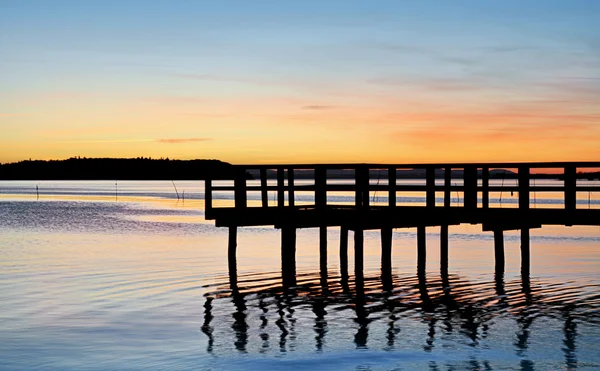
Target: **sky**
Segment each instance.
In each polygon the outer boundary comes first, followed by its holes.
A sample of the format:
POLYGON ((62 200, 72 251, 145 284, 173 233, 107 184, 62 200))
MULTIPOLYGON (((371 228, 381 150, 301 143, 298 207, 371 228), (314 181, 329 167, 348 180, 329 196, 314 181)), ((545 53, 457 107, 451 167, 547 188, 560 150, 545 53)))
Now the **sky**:
POLYGON ((0 0, 0 163, 30 159, 61 159, 75 156, 92 157, 212 158, 235 163, 315 163, 342 162, 399 163, 513 161, 599 161, 600 151, 600 0, 518 0, 340 1, 312 0, 294 1, 182 1, 0 0))

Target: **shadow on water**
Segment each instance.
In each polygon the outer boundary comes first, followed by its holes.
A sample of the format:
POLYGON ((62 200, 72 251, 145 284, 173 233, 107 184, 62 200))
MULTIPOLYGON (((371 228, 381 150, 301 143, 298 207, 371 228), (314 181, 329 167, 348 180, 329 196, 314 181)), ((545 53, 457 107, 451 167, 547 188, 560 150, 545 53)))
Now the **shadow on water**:
MULTIPOLYGON (((277 344, 280 352, 292 351, 297 345, 297 329, 306 340, 306 329, 296 328, 296 321, 304 327, 308 316, 312 329, 315 351, 322 352, 328 343, 328 337, 340 322, 347 319, 353 324, 353 344, 358 349, 368 349, 371 336, 384 339, 384 350, 401 349, 407 340, 402 337, 401 319, 416 319, 424 325, 422 350, 428 354, 441 345, 437 340, 449 336, 457 337, 470 348, 479 349, 496 317, 510 318, 517 324, 512 345, 521 370, 534 370, 535 366, 529 355, 530 339, 534 323, 540 316, 561 321, 564 337, 561 344, 557 344, 564 356, 564 368, 572 370, 577 368, 577 323, 585 322, 595 326, 600 325, 600 298, 589 289, 578 292, 573 287, 531 278, 527 274, 506 283, 503 272, 497 271, 490 281, 471 282, 455 274, 449 274, 447 269, 442 269, 439 275, 427 275, 421 271, 414 275, 390 274, 364 277, 360 272, 353 277, 345 273, 320 272, 298 274, 295 286, 282 286, 280 273, 249 274, 232 277, 211 286, 212 290, 206 294, 204 321, 201 330, 208 338, 207 352, 215 352, 215 326, 223 326, 227 318, 215 322, 215 306, 219 303, 218 314, 222 314, 222 304, 227 301, 233 304, 230 317, 234 349, 241 353, 249 352, 249 329, 256 331, 261 341, 258 347, 250 345, 259 352, 270 352, 272 343, 277 344), (274 328, 278 334, 278 340, 273 342, 274 328)), ((467 361, 467 368, 475 370, 491 369, 490 363, 472 358, 467 361)), ((428 364, 431 370, 440 369, 440 364, 433 361, 428 364)))

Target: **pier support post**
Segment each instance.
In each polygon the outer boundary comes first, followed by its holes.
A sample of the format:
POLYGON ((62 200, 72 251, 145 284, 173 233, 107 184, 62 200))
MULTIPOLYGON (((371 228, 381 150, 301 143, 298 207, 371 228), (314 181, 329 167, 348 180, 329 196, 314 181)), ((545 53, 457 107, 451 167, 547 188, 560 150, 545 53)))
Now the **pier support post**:
POLYGON ((381 264, 382 280, 383 286, 385 291, 391 291, 392 256, 392 240, 393 232, 392 228, 381 228, 381 237, 382 249, 381 264))
POLYGON ((392 241, 392 235, 393 231, 392 228, 382 228, 381 231, 382 254, 381 258, 382 268, 383 271, 391 271, 391 267, 392 241))
POLYGON ((236 259, 237 237, 237 226, 229 226, 228 251, 228 265, 229 271, 230 287, 233 292, 237 292, 237 263, 236 259))
POLYGON ((339 253, 340 263, 340 275, 343 277, 348 277, 348 228, 341 226, 340 231, 340 249, 339 253))
POLYGON ((319 240, 320 270, 320 274, 322 279, 327 277, 327 226, 325 225, 320 226, 319 240))
POLYGON ((292 227, 284 227, 281 231, 282 241, 281 248, 282 270, 282 282, 285 287, 294 286, 296 283, 296 264, 295 260, 296 248, 296 229, 292 227))
POLYGON ((423 225, 417 227, 417 269, 419 273, 424 273, 426 269, 426 227, 423 225))
POLYGON ((504 272, 505 265, 504 242, 503 234, 503 230, 499 229, 500 230, 494 230, 494 240, 495 262, 495 266, 496 274, 504 272))
POLYGON ((363 281, 364 277, 363 278, 364 255, 364 233, 362 229, 356 229, 354 232, 354 241, 355 263, 355 277, 357 285, 363 281))
POLYGON ((448 251, 449 243, 448 245, 449 231, 449 225, 442 225, 440 228, 440 271, 447 274, 448 268, 448 251))
POLYGON ((530 232, 529 228, 522 228, 521 231, 521 271, 523 275, 529 276, 530 268, 530 232))

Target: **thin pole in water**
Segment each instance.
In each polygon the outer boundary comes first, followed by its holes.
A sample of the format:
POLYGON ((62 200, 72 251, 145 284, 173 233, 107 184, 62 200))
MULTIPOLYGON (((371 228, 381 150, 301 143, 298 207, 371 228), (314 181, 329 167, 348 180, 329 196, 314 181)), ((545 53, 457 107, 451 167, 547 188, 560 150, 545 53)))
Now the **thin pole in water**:
POLYGON ((37 184, 36 186, 36 190, 37 200, 39 200, 39 188, 37 184))
POLYGON ((117 183, 117 179, 115 182, 115 201, 119 200, 118 199, 118 194, 117 183))
POLYGON ((177 189, 173 180, 172 181, 173 186, 175 189, 176 194, 178 201, 180 198, 180 197, 177 189))

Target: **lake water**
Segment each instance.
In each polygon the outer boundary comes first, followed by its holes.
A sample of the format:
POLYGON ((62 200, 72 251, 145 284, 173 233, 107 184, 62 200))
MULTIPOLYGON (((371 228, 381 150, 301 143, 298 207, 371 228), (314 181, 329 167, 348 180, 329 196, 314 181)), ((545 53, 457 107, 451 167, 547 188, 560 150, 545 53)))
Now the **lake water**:
MULTIPOLYGON (((504 276, 494 276, 493 236, 476 225, 450 226, 449 274, 439 273, 439 228, 428 228, 426 277, 416 275, 416 229, 393 230, 393 275, 381 281, 380 234, 376 231, 365 231, 364 293, 355 287, 351 242, 349 248, 350 277, 339 275, 339 229, 329 228, 327 278, 319 273, 318 229, 299 230, 297 240, 297 288, 281 288, 280 232, 272 228, 241 228, 238 233, 237 284, 240 291, 232 292, 227 267, 227 230, 217 228, 203 219, 203 182, 175 181, 179 194, 185 192, 185 200, 177 200, 172 182, 117 182, 99 181, 47 181, 33 182, 1 181, 0 192, 0 369, 13 370, 306 370, 600 370, 600 227, 545 227, 531 231, 531 276, 520 277, 519 231, 505 233, 506 269, 504 276), (39 185, 39 201, 34 189, 39 185)), ((516 194, 494 195, 491 202, 512 208, 516 203, 516 194)), ((549 194, 535 197, 536 207, 554 207, 561 202, 549 194)), ((580 207, 599 208, 598 195, 578 195, 580 207)), ((416 194, 400 201, 417 204, 424 200, 416 194)), ((232 202, 225 197, 216 204, 232 202)))

